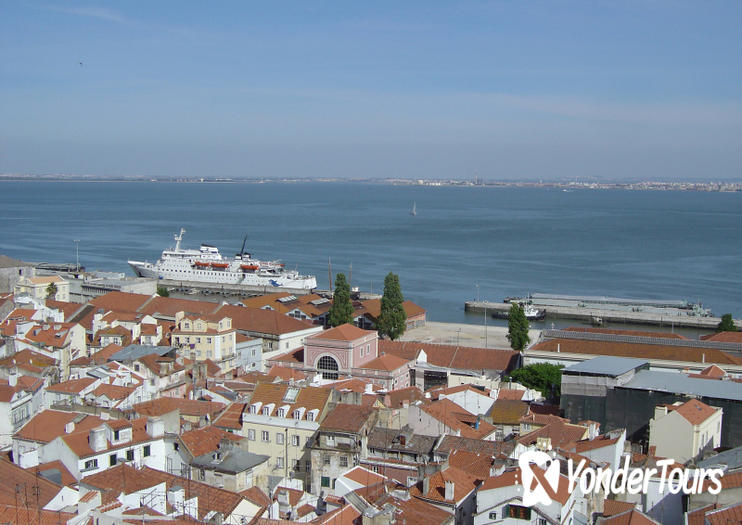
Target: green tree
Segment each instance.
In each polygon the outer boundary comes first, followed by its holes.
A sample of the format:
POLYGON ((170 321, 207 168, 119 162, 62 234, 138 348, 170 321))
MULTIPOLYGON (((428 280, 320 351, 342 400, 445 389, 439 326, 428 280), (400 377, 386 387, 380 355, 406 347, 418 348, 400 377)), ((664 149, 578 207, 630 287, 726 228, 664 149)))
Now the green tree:
POLYGON ((405 331, 407 317, 403 307, 404 298, 402 294, 398 276, 390 272, 385 278, 383 295, 381 301, 380 314, 375 324, 380 336, 387 336, 393 340, 401 336, 405 331))
POLYGON ((333 302, 328 312, 328 323, 332 328, 346 323, 352 324, 354 311, 350 295, 350 287, 343 273, 337 273, 335 280, 335 288, 333 296, 333 302))
POLYGON ((717 325, 716 332, 729 331, 737 331, 737 327, 734 323, 731 313, 727 313, 722 316, 720 323, 717 325))
POLYGON ((170 296, 169 291, 166 287, 162 286, 158 286, 157 289, 157 295, 161 296, 162 297, 168 297, 170 296))
POLYGON ((510 375, 510 379, 530 388, 540 391, 543 396, 554 401, 558 401, 560 396, 561 380, 561 372, 562 366, 544 363, 537 363, 513 371, 510 375))
POLYGON ((58 291, 56 284, 54 282, 50 282, 46 289, 47 298, 55 299, 58 291))
POLYGON ((507 338, 510 342, 512 349, 520 351, 531 341, 528 333, 529 328, 529 324, 524 312, 523 307, 519 304, 513 303, 510 308, 508 318, 508 331, 507 338))

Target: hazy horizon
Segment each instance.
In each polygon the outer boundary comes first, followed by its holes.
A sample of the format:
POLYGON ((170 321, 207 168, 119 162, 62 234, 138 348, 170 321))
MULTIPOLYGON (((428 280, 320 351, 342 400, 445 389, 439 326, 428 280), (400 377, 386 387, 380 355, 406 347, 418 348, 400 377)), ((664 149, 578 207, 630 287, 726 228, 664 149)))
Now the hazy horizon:
POLYGON ((732 2, 699 3, 671 1, 575 2, 423 2, 356 4, 330 2, 263 4, 228 2, 208 6, 176 2, 6 3, 0 18, 0 90, 3 124, 0 128, 0 173, 72 174, 105 177, 364 178, 527 180, 567 180, 571 179, 693 181, 739 180, 742 155, 742 3, 732 2))

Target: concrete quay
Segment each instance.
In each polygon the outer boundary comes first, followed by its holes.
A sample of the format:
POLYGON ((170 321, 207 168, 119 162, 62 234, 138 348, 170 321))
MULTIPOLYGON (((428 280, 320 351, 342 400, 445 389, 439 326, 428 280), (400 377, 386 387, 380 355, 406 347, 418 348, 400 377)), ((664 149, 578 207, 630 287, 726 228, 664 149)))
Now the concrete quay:
MULTIPOLYGON (((682 327, 714 330, 721 320, 717 317, 705 317, 685 315, 664 315, 653 313, 630 311, 621 311, 593 308, 581 308, 558 306, 542 306, 537 307, 546 311, 546 318, 561 319, 573 319, 598 324, 598 321, 605 322, 674 327, 682 327)), ((475 313, 495 312, 506 313, 511 307, 510 303, 479 301, 466 301, 465 306, 465 311, 475 313)), ((738 327, 742 321, 735 319, 735 323, 738 327)))

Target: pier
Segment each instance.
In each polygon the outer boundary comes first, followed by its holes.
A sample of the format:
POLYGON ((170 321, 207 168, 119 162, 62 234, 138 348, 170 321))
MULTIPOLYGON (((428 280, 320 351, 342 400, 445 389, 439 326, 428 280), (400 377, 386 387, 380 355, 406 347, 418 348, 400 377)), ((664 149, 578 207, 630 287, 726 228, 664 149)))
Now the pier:
MULTIPOLYGON (((607 322, 614 323, 639 324, 661 326, 671 326, 714 330, 721 320, 720 318, 678 314, 670 315, 653 312, 645 312, 625 310, 614 310, 599 308, 591 308, 544 305, 538 305, 538 309, 546 309, 546 318, 561 319, 572 319, 595 324, 599 324, 607 322)), ((475 313, 495 313, 506 314, 512 303, 481 301, 466 301, 465 306, 465 311, 475 313)), ((735 319, 735 325, 740 326, 742 321, 735 319)))
POLYGON ((166 288, 170 291, 181 291, 186 293, 191 292, 201 294, 208 294, 212 293, 222 295, 251 296, 282 292, 287 292, 294 295, 303 295, 315 292, 313 290, 268 286, 257 286, 238 284, 226 284, 192 281, 181 281, 165 279, 161 279, 157 281, 158 285, 166 288))

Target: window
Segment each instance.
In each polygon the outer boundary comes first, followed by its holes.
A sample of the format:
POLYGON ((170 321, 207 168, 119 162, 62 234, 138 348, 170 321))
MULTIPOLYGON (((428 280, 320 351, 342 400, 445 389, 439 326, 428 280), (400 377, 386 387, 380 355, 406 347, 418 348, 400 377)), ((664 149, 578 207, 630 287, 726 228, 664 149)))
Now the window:
POLYGON ((277 432, 276 435, 276 443, 280 445, 283 445, 284 443, 284 434, 280 432, 277 432))
POLYGON ((269 407, 264 407, 262 411, 262 414, 268 416, 269 416, 271 412, 271 408, 269 407))
POLYGON ((261 434, 261 440, 264 442, 270 442, 269 432, 267 431, 262 431, 261 434))
POLYGON ((151 446, 149 445, 145 445, 143 448, 143 456, 145 457, 149 457, 151 454, 151 446))
POLYGON ((314 413, 310 411, 310 412, 307 413, 307 421, 314 421, 314 413))
POLYGON ((93 459, 85 462, 85 470, 87 470, 94 469, 98 467, 98 463, 97 459, 93 459))
POLYGON ((489 519, 492 520, 496 520, 497 518, 497 512, 495 511, 489 513, 489 519))
POLYGON ((127 461, 133 461, 134 459, 134 450, 132 449, 126 451, 126 455, 127 461))
POLYGON ((205 470, 203 469, 199 469, 198 474, 198 478, 200 481, 204 481, 205 479, 205 470))
POLYGON ((173 446, 174 451, 178 451, 179 449, 179 443, 174 441, 173 446))
POLYGON ((276 464, 277 468, 284 468, 284 457, 277 457, 277 461, 276 464))
POLYGON ((113 436, 115 441, 116 441, 120 439, 120 431, 118 430, 114 430, 113 436))
POLYGON ((253 429, 248 429, 248 440, 254 441, 255 439, 255 430, 253 429))
POLYGON ((285 409, 283 408, 279 408, 277 412, 277 417, 281 417, 281 418, 285 417, 285 409))
POLYGON ((330 461, 331 462, 329 454, 323 454, 323 465, 327 466, 330 465, 330 461))
POLYGON ((329 487, 330 485, 330 478, 326 476, 322 476, 321 479, 321 486, 324 487, 329 487))
POLYGON ((528 507, 517 505, 511 505, 506 506, 504 514, 507 517, 511 517, 516 519, 531 520, 531 509, 528 507))
POLYGON ((311 470, 311 460, 306 460, 305 463, 305 468, 306 472, 310 472, 311 470))
POLYGON ((212 340, 211 341, 211 337, 207 337, 206 340, 207 343, 210 344, 211 344, 212 340))
POLYGON ((317 368, 319 372, 321 372, 324 379, 337 379, 339 367, 337 361, 331 356, 322 356, 318 361, 317 368))
POLYGON ((117 458, 116 454, 111 454, 109 457, 109 466, 115 466, 117 463, 117 458))
POLYGON ((295 460, 294 462, 293 469, 297 472, 301 472, 301 460, 295 460))
POLYGON ((347 456, 341 456, 339 459, 339 463, 341 467, 347 467, 348 465, 348 460, 347 456))
POLYGON ((201 337, 196 337, 196 343, 201 343, 201 337))
POLYGON ((547 525, 547 520, 544 518, 539 518, 538 523, 538 525, 547 525))
POLYGON ((292 446, 294 446, 298 447, 300 444, 300 436, 298 435, 292 435, 292 446))

